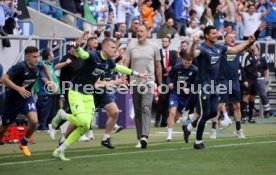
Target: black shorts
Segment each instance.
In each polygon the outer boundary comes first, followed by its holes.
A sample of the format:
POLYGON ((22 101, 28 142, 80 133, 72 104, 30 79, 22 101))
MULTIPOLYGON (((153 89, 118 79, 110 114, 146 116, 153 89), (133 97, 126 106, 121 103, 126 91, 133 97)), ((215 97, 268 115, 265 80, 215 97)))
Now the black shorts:
POLYGON ((258 84, 257 79, 255 80, 248 80, 248 87, 243 86, 243 95, 255 95, 255 97, 258 93, 258 84))

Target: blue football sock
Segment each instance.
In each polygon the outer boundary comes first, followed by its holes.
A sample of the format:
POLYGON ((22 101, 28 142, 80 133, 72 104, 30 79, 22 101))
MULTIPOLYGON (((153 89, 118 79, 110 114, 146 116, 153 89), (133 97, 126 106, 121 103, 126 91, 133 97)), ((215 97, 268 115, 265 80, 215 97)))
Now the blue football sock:
POLYGON ((28 144, 28 138, 24 137, 23 136, 21 143, 22 146, 27 146, 28 144))

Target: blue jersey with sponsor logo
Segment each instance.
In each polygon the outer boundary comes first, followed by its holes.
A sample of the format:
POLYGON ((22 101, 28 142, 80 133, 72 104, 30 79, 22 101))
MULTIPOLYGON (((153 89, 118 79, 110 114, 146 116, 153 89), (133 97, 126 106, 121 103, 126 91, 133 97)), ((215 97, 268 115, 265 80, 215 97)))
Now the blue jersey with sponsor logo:
MULTIPOLYGON (((31 92, 31 90, 33 86, 44 66, 40 61, 37 66, 33 69, 30 69, 27 65, 26 61, 22 61, 24 62, 20 62, 10 68, 7 72, 7 74, 12 82, 18 86, 23 87, 21 86, 25 86, 25 89, 31 92)), ((7 91, 7 98, 8 102, 15 102, 24 100, 24 99, 17 91, 8 88, 7 91)))
POLYGON ((198 69, 195 65, 192 64, 188 69, 186 69, 183 67, 183 63, 179 63, 175 65, 169 73, 168 80, 168 84, 171 83, 173 83, 174 87, 173 89, 173 93, 178 94, 177 91, 179 91, 181 95, 184 95, 184 91, 177 87, 184 88, 184 85, 186 86, 185 88, 191 88, 191 83, 192 85, 195 81, 197 75, 198 69))
POLYGON ((211 84, 211 81, 215 81, 215 83, 217 83, 219 79, 219 70, 221 58, 223 54, 227 51, 227 47, 225 45, 221 44, 216 44, 212 47, 207 46, 204 42, 203 44, 198 47, 197 50, 200 50, 201 53, 200 54, 197 58, 198 64, 198 68, 197 81, 196 79, 197 84, 205 85, 206 84, 211 84))
POLYGON ((222 80, 234 80, 239 79, 239 55, 231 55, 223 54, 222 57, 220 65, 220 73, 219 78, 222 80))
POLYGON ((73 86, 73 90, 77 91, 84 94, 90 94, 94 92, 90 91, 94 89, 92 88, 91 88, 99 78, 102 78, 107 72, 108 74, 108 70, 113 69, 117 66, 113 59, 109 58, 105 61, 101 56, 101 55, 100 51, 88 51, 89 55, 89 59, 85 60, 82 66, 78 71, 74 77, 72 79, 73 86), (92 86, 87 86, 87 85, 91 85, 92 86))

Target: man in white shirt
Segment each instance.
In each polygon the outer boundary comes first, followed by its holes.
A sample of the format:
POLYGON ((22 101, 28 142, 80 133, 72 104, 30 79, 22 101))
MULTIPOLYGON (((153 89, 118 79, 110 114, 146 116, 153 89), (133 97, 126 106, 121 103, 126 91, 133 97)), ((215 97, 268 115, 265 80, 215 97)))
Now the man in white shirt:
POLYGON ((255 10, 256 10, 254 4, 249 4, 248 7, 248 12, 239 12, 241 15, 243 19, 243 24, 244 28, 243 35, 243 39, 245 40, 249 37, 247 36, 253 35, 256 30, 257 30, 259 25, 261 22, 260 18, 264 17, 270 12, 271 8, 267 9, 268 10, 262 13, 256 13, 255 10))

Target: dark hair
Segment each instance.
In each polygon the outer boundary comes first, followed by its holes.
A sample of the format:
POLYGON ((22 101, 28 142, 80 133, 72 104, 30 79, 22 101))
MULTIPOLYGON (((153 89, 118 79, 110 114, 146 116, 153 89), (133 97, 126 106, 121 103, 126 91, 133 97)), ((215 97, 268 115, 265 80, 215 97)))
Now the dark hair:
POLYGON ((248 9, 252 6, 255 8, 254 4, 249 4, 247 7, 248 9))
POLYGON ((92 40, 97 40, 99 38, 92 36, 94 37, 90 37, 87 39, 87 43, 91 41, 92 40))
POLYGON ((210 34, 210 31, 217 28, 213 27, 215 26, 210 25, 204 28, 204 38, 206 34, 207 35, 210 34))
POLYGON ((104 31, 104 37, 111 37, 111 35, 110 31, 106 31, 108 30, 104 31))
POLYGON ((184 40, 183 42, 182 40, 180 45, 183 45, 181 44, 186 43, 188 46, 188 42, 184 40))
POLYGON ((47 60, 48 58, 48 57, 51 53, 50 49, 44 49, 41 53, 41 55, 43 60, 47 60))
POLYGON ((114 43, 116 43, 115 40, 109 37, 105 38, 102 42, 102 47, 107 44, 111 42, 114 43))
POLYGON ((28 46, 25 50, 25 55, 32 53, 37 53, 38 52, 38 48, 34 46, 28 46))
POLYGON ((196 14, 198 13, 194 10, 192 8, 189 12, 189 16, 193 16, 191 15, 196 14))
POLYGON ((125 22, 120 22, 119 24, 118 22, 118 27, 119 27, 123 24, 127 25, 126 24, 125 22))
POLYGON ((101 31, 97 30, 95 30, 94 33, 96 35, 97 35, 98 39, 101 35, 101 31))
POLYGON ((181 51, 179 54, 181 58, 186 60, 191 61, 192 59, 188 53, 186 52, 188 51, 181 51))
POLYGON ((67 50, 68 52, 71 48, 75 48, 74 47, 73 43, 69 43, 67 46, 67 50))
POLYGON ((168 38, 169 42, 171 42, 171 38, 168 36, 166 36, 162 38, 162 40, 166 38, 167 40, 168 38))

